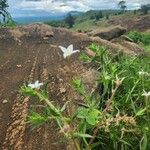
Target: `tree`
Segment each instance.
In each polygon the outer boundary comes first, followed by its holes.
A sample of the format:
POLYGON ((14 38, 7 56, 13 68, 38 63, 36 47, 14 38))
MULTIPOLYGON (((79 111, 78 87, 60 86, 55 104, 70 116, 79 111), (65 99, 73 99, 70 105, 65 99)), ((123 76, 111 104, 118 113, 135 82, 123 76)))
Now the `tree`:
POLYGON ((106 19, 109 20, 110 16, 110 14, 108 12, 106 15, 106 19))
POLYGON ((9 8, 7 1, 8 0, 0 0, 0 9, 4 9, 5 10, 8 6, 9 8))
POLYGON ((141 5, 141 10, 143 13, 144 14, 148 14, 149 9, 150 11, 150 6, 148 5, 141 5))
POLYGON ((134 10, 133 13, 136 14, 137 14, 137 10, 134 10))
POLYGON ((95 18, 97 21, 101 19, 99 18, 103 18, 103 14, 102 11, 99 11, 99 12, 95 14, 95 18))
POLYGON ((68 28, 72 28, 75 22, 75 20, 73 16, 69 13, 67 17, 65 19, 65 23, 70 27, 68 28))
POLYGON ((119 8, 123 11, 121 12, 125 12, 126 8, 127 8, 126 3, 126 1, 122 0, 121 1, 120 0, 118 4, 119 8))
POLYGON ((0 0, 0 15, 2 16, 3 20, 2 24, 3 23, 5 24, 8 23, 11 19, 11 17, 8 11, 6 10, 9 6, 7 2, 7 0, 0 0))

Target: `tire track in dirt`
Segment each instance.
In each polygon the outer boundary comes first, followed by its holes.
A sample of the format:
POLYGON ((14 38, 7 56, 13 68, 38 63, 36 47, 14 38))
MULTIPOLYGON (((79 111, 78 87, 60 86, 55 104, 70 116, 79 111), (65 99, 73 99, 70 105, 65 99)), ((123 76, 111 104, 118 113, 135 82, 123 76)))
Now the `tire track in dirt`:
MULTIPOLYGON (((0 129, 1 127, 0 136, 0 149, 2 149, 2 145, 5 138, 6 131, 8 127, 8 126, 12 121, 10 114, 11 116, 12 107, 16 98, 17 92, 18 94, 18 89, 23 83, 23 81, 27 81, 27 78, 30 72, 34 59, 33 52, 37 50, 37 48, 35 44, 34 45, 30 45, 26 43, 25 42, 25 47, 19 47, 15 44, 11 45, 13 46, 8 45, 11 47, 10 57, 9 55, 10 64, 9 62, 4 68, 0 69, 0 104, 1 102, 0 109, 0 129), (3 100, 7 100, 9 102, 6 104, 2 104, 3 100), (18 68, 17 66, 19 64, 23 67, 18 68), (31 51, 29 48, 30 46, 32 49, 31 51), (30 62, 27 61, 30 60, 30 62)), ((2 57, 4 56, 4 61, 8 61, 7 60, 5 57, 6 56, 8 51, 4 51, 3 53, 2 50, 3 48, 0 44, 0 51, 2 54, 1 58, 2 57)), ((7 49, 7 44, 6 47, 7 49)))
MULTIPOLYGON (((62 144, 58 142, 58 143, 55 141, 60 141, 60 136, 58 132, 58 130, 55 123, 52 120, 51 122, 47 122, 47 123, 43 125, 41 134, 40 136, 42 137, 43 145, 42 149, 44 150, 49 149, 59 149, 61 148, 63 150, 65 146, 62 144)), ((53 51, 54 54, 56 54, 56 51, 53 49, 46 49, 45 55, 43 61, 42 71, 41 76, 41 81, 45 83, 50 81, 51 80, 49 76, 48 68, 51 67, 47 64, 49 64, 49 60, 54 61, 51 58, 55 56, 53 55, 49 55, 49 51, 53 51)), ((48 90, 50 86, 51 85, 48 85, 48 90)), ((59 59, 57 59, 58 61, 59 63, 59 59)), ((50 100, 51 100, 50 96, 49 99, 50 100)), ((45 106, 47 105, 45 104, 44 104, 45 106)))
MULTIPOLYGON (((26 120, 28 112, 28 109, 29 97, 25 97, 25 98, 20 94, 19 93, 14 101, 14 105, 13 105, 11 114, 12 122, 9 126, 7 130, 5 140, 3 144, 3 150, 10 150, 8 149, 20 150, 22 149, 23 141, 24 132, 26 127, 26 120)), ((39 53, 40 52, 38 52, 33 63, 33 64, 29 77, 29 81, 33 81, 35 70, 39 53)))
MULTIPOLYGON (((58 130, 56 124, 52 121, 51 123, 51 121, 32 131, 30 127, 27 127, 26 129, 24 141, 26 141, 24 148, 26 150, 46 150, 65 149, 65 144, 59 141, 61 140, 60 135, 58 132, 58 130)), ((37 75, 39 80, 44 83, 51 82, 49 83, 54 82, 50 75, 54 73, 53 71, 54 71, 53 69, 47 70, 50 68, 56 68, 54 66, 56 62, 56 60, 53 61, 52 57, 54 53, 56 56, 56 51, 49 45, 44 45, 42 49, 43 55, 39 56, 41 57, 39 61, 38 62, 38 67, 39 67, 38 71, 38 75, 37 75)), ((43 107, 40 107, 41 101, 39 104, 39 101, 37 99, 33 99, 33 101, 30 101, 31 111, 33 108, 34 112, 35 110, 40 113, 43 112, 43 107)), ((53 102, 59 104, 55 101, 53 101, 53 102)), ((44 103, 43 101, 43 105, 47 105, 44 103)), ((48 84, 48 90, 50 85, 49 86, 48 84)))

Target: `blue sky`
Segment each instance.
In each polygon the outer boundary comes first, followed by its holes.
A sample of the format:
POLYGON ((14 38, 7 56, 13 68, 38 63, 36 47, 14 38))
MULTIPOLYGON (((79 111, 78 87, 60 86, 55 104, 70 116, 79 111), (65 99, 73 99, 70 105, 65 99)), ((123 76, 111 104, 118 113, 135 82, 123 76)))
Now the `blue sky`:
MULTIPOLYGON (((93 9, 115 9, 117 8, 117 4, 119 0, 8 0, 9 6, 9 10, 11 13, 13 17, 30 16, 49 15, 60 15, 70 11, 87 11, 93 9)), ((128 9, 132 9, 139 8, 141 4, 146 4, 150 1, 148 0, 126 0, 127 5, 128 9)))

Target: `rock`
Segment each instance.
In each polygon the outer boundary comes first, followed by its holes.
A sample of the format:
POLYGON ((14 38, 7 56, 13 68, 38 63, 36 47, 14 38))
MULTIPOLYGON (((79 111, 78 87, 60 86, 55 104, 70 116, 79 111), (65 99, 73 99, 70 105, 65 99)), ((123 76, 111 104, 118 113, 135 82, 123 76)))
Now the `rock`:
POLYGON ((19 68, 21 68, 23 66, 21 65, 15 65, 19 68))
POLYGON ((93 31, 88 33, 89 36, 97 36, 103 39, 107 40, 111 40, 115 38, 117 38, 124 34, 126 31, 126 29, 122 27, 118 26, 115 27, 103 30, 93 30, 93 31))
POLYGON ((30 63, 31 61, 32 60, 28 60, 27 63, 30 63))
POLYGON ((8 100, 3 100, 2 103, 4 104, 8 103, 8 100))
POLYGON ((54 36, 53 32, 47 31, 46 30, 45 37, 53 37, 54 36))
POLYGON ((59 82, 63 82, 63 79, 59 78, 59 82))

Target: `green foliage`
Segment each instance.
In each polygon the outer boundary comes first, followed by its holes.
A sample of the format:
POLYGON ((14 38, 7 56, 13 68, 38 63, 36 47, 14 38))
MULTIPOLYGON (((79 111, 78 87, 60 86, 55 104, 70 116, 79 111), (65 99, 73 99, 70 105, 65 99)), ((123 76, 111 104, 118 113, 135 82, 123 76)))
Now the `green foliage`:
POLYGON ((7 9, 5 8, 9 7, 7 1, 8 0, 0 0, 0 10, 3 9, 7 9))
POLYGON ((128 34, 129 38, 130 38, 134 41, 132 42, 138 43, 142 41, 142 34, 139 32, 135 31, 132 31, 128 34))
POLYGON ((143 93, 144 91, 148 92, 150 85, 150 72, 149 74, 150 66, 149 61, 150 57, 149 55, 145 56, 131 56, 131 57, 124 55, 120 52, 112 55, 106 47, 98 46, 92 43, 88 48, 95 53, 95 56, 93 57, 86 56, 86 54, 81 54, 80 58, 87 62, 92 62, 100 73, 97 82, 98 87, 90 93, 86 88, 82 80, 77 78, 73 79, 72 84, 74 88, 80 96, 82 103, 77 104, 77 109, 74 113, 69 116, 62 112, 67 109, 68 102, 66 102, 62 108, 60 108, 54 104, 43 93, 44 93, 42 89, 32 89, 26 86, 21 87, 21 92, 30 96, 36 96, 41 101, 46 103, 46 106, 42 114, 36 112, 32 112, 29 117, 29 122, 33 125, 38 127, 44 123, 54 119, 60 129, 60 133, 63 133, 65 137, 69 139, 74 141, 76 148, 82 150, 82 149, 95 150, 99 149, 114 150, 146 150, 150 149, 150 100, 150 96, 144 96, 143 93))
POLYGON ((118 5, 122 11, 123 13, 127 7, 126 5, 126 1, 122 0, 120 0, 118 4, 118 5))
POLYGON ((95 18, 98 22, 102 17, 103 19, 103 15, 102 11, 98 11, 100 12, 95 13, 95 18))
POLYGON ((47 117, 43 115, 43 116, 38 113, 37 113, 33 111, 32 111, 28 117, 28 123, 32 124, 33 129, 39 127, 40 126, 48 121, 48 117, 47 117))
POLYGON ((8 24, 12 23, 12 19, 11 16, 7 10, 7 9, 9 6, 7 0, 0 0, 0 18, 1 16, 2 20, 0 20, 0 26, 6 25, 5 26, 8 24))
POLYGON ((150 45, 150 33, 143 33, 136 31, 131 31, 131 33, 130 31, 128 35, 130 39, 131 38, 133 41, 133 42, 137 43, 141 43, 145 45, 150 45))
POLYGON ((64 20, 60 21, 49 21, 44 23, 54 27, 67 27, 67 25, 64 20))
POLYGON ((70 14, 67 14, 69 15, 65 18, 65 23, 70 27, 68 28, 72 28, 75 22, 75 18, 70 14))
POLYGON ((100 111, 97 111, 99 110, 92 108, 94 109, 86 108, 79 108, 77 112, 77 117, 81 119, 86 119, 84 120, 88 123, 87 124, 91 125, 95 125, 99 122, 100 116, 100 111))
POLYGON ((150 5, 148 4, 146 5, 141 5, 141 10, 143 14, 148 14, 148 12, 150 9, 150 5))
POLYGON ((142 36, 142 41, 141 42, 145 45, 150 45, 150 33, 143 33, 142 36))

